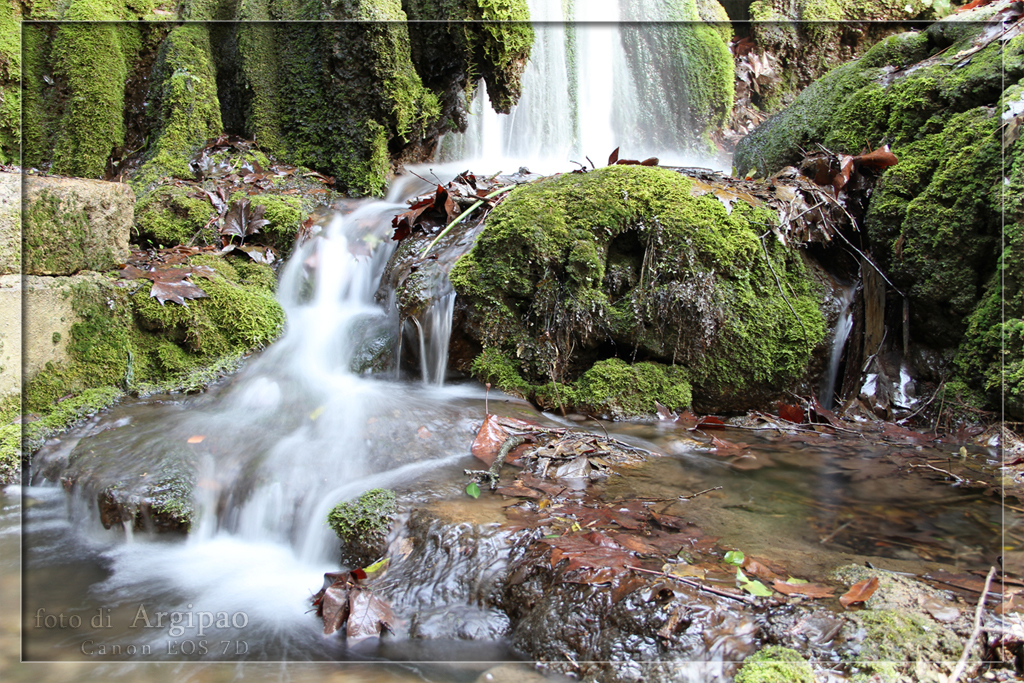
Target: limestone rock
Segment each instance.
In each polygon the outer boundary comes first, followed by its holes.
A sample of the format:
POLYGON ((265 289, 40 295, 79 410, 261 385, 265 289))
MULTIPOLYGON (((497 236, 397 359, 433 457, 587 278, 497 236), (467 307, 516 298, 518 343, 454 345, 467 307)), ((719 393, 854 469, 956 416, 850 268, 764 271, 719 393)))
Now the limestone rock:
POLYGON ((24 220, 24 273, 31 275, 71 275, 85 270, 106 271, 125 261, 129 254, 129 235, 133 220, 135 196, 131 188, 124 184, 82 179, 26 176, 24 182, 25 215, 24 220))

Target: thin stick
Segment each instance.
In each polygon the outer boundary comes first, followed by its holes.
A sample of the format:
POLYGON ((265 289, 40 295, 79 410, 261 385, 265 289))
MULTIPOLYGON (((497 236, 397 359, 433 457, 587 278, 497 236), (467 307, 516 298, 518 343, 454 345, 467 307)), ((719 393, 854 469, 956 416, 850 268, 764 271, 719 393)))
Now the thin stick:
POLYGON ((513 184, 499 188, 482 199, 478 200, 448 224, 444 230, 426 247, 420 255, 422 259, 453 227, 464 219, 478 207, 483 204, 485 199, 490 199, 517 187, 513 184))
POLYGON ((679 496, 678 499, 680 500, 687 501, 691 500, 696 497, 716 490, 720 490, 724 487, 720 486, 710 488, 692 494, 688 496, 679 496))
POLYGON ((909 468, 927 468, 942 473, 955 479, 958 483, 969 482, 970 480, 959 476, 947 470, 937 468, 929 464, 911 464, 909 468))
POLYGON ((840 532, 851 525, 855 520, 851 519, 841 525, 832 532, 825 537, 822 538, 819 542, 820 544, 824 544, 830 541, 840 532))
POLYGON ((993 578, 996 572, 996 568, 993 565, 990 569, 986 578, 985 585, 977 605, 974 618, 974 628, 954 671, 948 683, 956 683, 964 672, 972 649, 981 631, 981 622, 986 598, 993 578))
POLYGON ((752 598, 709 586, 693 580, 675 575, 646 569, 629 565, 625 568, 640 572, 670 578, 703 591, 749 604, 756 605, 757 601, 752 598))

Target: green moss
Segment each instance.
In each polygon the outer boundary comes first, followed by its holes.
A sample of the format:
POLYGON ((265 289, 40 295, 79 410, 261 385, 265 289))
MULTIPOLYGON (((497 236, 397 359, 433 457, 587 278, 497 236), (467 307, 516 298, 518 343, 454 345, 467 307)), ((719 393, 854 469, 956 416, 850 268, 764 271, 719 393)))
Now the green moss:
POLYGON ((113 262, 110 254, 94 253, 89 240, 88 217, 84 210, 74 205, 63 204, 57 196, 48 191, 44 191, 27 205, 23 212, 24 219, 23 238, 23 256, 26 267, 31 272, 74 273, 84 263, 98 269, 105 269, 113 262))
POLYGON ((211 244, 217 241, 214 227, 205 228, 216 212, 207 199, 196 197, 191 188, 167 185, 156 188, 144 195, 138 202, 135 209, 135 233, 140 244, 151 246, 172 246, 182 244, 211 244))
POLYGON ((112 405, 124 394, 116 387, 104 386, 84 390, 79 394, 63 400, 55 405, 42 408, 45 413, 42 419, 24 425, 23 446, 24 452, 31 452, 39 448, 51 436, 66 430, 112 405))
POLYGON ((534 387, 552 380, 570 384, 602 357, 602 345, 611 344, 624 354, 685 369, 697 396, 730 402, 742 400, 737 390, 780 386, 805 372, 812 348, 824 337, 825 323, 819 308, 819 293, 798 255, 772 241, 763 245, 758 238, 775 218, 740 201, 728 213, 712 195, 692 197, 690 179, 666 169, 615 166, 584 174, 569 174, 517 189, 490 216, 473 249, 456 263, 449 276, 454 287, 469 305, 470 330, 484 348, 498 352, 477 363, 477 375, 485 380, 505 376, 499 384, 516 388, 501 359, 515 359, 515 374, 534 387), (781 295, 771 269, 781 278, 787 296, 781 295))
MULTIPOLYGON (((864 632, 859 653, 845 656, 855 671, 859 670, 865 680, 876 674, 886 681, 898 682, 901 665, 912 667, 916 663, 935 663, 957 659, 962 650, 962 644, 956 634, 922 614, 889 610, 863 610, 850 615, 850 619, 864 632)), ((928 680, 941 680, 937 677, 922 677, 928 680)))
POLYGON ((19 165, 21 158, 20 150, 21 126, 21 62, 20 3, 0 3, 0 96, 0 163, 19 165))
POLYGON ((234 258, 229 261, 236 272, 237 272, 240 284, 262 288, 271 292, 275 291, 277 287, 277 277, 270 265, 253 262, 247 259, 234 258))
POLYGON ((21 425, 15 424, 6 424, 0 427, 0 485, 14 484, 20 482, 21 462, 21 425))
POLYGON ((533 389, 533 399, 546 409, 561 409, 572 407, 594 413, 608 415, 615 419, 626 419, 648 416, 656 413, 656 401, 674 410, 681 410, 691 405, 691 388, 683 368, 648 362, 629 364, 617 357, 597 362, 580 377, 570 384, 552 383, 533 389))
POLYGON ((472 364, 471 371, 480 381, 493 384, 497 388, 507 393, 524 398, 530 394, 531 386, 521 377, 513 360, 496 348, 487 348, 475 358, 472 364))
POLYGON ((149 147, 146 162, 133 182, 138 195, 144 194, 150 184, 164 176, 192 179, 195 175, 189 166, 189 160, 203 145, 208 138, 216 137, 223 131, 208 26, 201 24, 190 24, 174 28, 162 43, 153 75, 153 81, 158 86, 150 93, 154 101, 151 105, 156 112, 155 140, 149 147))
MULTIPOLYGON (((259 243, 273 246, 281 252, 286 253, 290 252, 296 238, 297 233, 306 215, 302 207, 302 202, 299 197, 268 194, 246 196, 252 207, 265 206, 263 217, 270 222, 261 229, 261 237, 255 238, 259 243)), ((243 193, 237 193, 231 197, 231 201, 237 201, 243 197, 243 193)))
POLYGON ((103 175, 111 148, 124 144, 124 90, 130 63, 141 44, 138 28, 127 24, 105 23, 127 18, 123 6, 98 0, 71 0, 54 37, 51 56, 54 78, 66 92, 63 111, 55 132, 52 169, 55 173, 85 177, 99 177, 103 175))
POLYGON ((383 553, 387 534, 397 511, 396 495, 393 490, 377 488, 366 492, 355 500, 342 502, 335 506, 328 515, 327 522, 344 544, 346 552, 346 559, 358 566, 366 566, 380 558, 383 553))
POLYGON ((23 139, 22 162, 26 168, 40 167, 49 156, 52 146, 50 140, 51 118, 56 107, 53 101, 56 95, 55 88, 50 87, 43 76, 48 77, 47 66, 49 59, 50 44, 47 40, 45 27, 37 24, 23 23, 22 28, 23 50, 23 79, 22 102, 23 112, 22 131, 23 139))
POLYGON ((796 651, 789 648, 778 646, 767 646, 745 660, 735 678, 736 683, 814 683, 815 678, 810 664, 796 651))

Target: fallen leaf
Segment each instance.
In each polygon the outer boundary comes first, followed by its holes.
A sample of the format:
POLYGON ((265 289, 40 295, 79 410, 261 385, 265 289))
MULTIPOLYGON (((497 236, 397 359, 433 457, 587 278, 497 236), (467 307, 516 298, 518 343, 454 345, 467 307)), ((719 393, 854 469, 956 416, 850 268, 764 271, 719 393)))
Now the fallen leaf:
POLYGON ((475 482, 470 482, 467 486, 465 490, 467 494, 474 499, 478 499, 481 495, 481 491, 478 484, 475 482))
POLYGON ((840 601, 844 608, 849 608, 852 604, 864 602, 869 599, 878 588, 879 582, 877 577, 873 577, 856 583, 852 586, 847 593, 840 597, 840 601))
POLYGON ((391 630, 395 620, 394 614, 390 606, 383 600, 368 590, 356 587, 349 593, 349 615, 347 620, 346 635, 350 644, 372 637, 378 637, 384 629, 391 630))
POLYGON ((779 592, 788 595, 799 595, 814 598, 825 598, 834 596, 834 589, 829 587, 808 583, 795 584, 787 581, 775 580, 772 587, 779 592))
POLYGON ((499 424, 497 415, 488 414, 484 420, 471 447, 471 452, 473 456, 479 459, 489 466, 493 463, 502 444, 508 439, 509 435, 505 428, 499 424))
POLYGON ((619 151, 619 146, 610 154, 608 161, 608 166, 615 165, 618 159, 619 151))
POLYGON ((780 418, 787 421, 798 424, 802 424, 804 421, 804 412, 802 408, 780 402, 777 403, 778 413, 780 418))
POLYGON ((178 281, 158 281, 154 282, 150 290, 150 297, 156 298, 158 302, 162 305, 167 301, 171 301, 185 306, 185 299, 194 299, 207 297, 206 293, 201 289, 193 284, 184 280, 178 281))
POLYGON ((187 438, 187 443, 191 444, 195 444, 200 443, 205 439, 205 435, 195 435, 187 438))

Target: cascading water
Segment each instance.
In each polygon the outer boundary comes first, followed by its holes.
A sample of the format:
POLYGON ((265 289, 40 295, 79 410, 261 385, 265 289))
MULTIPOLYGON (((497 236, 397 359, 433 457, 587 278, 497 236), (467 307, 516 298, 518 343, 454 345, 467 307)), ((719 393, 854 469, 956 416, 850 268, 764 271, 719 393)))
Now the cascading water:
POLYGON ((839 300, 840 308, 839 313, 835 327, 828 367, 821 387, 819 400, 822 406, 830 410, 835 403, 835 393, 839 370, 848 338, 853 326, 853 316, 852 305, 856 287, 851 286, 839 287, 840 296, 839 300))

